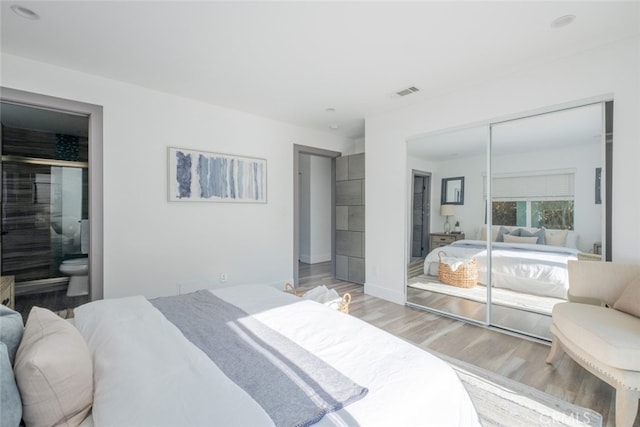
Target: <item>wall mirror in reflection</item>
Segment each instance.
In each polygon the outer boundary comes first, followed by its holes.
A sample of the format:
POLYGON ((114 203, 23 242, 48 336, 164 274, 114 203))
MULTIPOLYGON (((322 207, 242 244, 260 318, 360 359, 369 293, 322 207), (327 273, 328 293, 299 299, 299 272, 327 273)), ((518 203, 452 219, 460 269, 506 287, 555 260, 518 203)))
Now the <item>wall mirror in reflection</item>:
POLYGON ((455 177, 453 178, 443 178, 442 181, 441 200, 441 204, 464 205, 464 177, 455 177))

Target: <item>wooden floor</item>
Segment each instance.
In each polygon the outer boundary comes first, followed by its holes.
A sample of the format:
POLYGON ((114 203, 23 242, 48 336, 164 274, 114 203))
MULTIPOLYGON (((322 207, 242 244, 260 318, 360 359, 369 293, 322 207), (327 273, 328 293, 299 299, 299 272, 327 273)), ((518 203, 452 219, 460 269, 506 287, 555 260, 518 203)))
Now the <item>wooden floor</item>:
POLYGON ((26 322, 29 313, 32 307, 35 306, 46 308, 55 312, 71 308, 74 308, 82 304, 89 302, 89 297, 85 296, 67 297, 66 293, 66 289, 63 290, 16 296, 15 301, 15 310, 21 313, 24 322, 26 322))
MULTIPOLYGON (((434 309, 483 323, 486 323, 486 303, 477 302, 472 300, 436 292, 433 292, 407 287, 407 301, 413 304, 434 309)), ((494 303, 491 308, 492 324, 541 339, 551 341, 550 327, 551 316, 499 305, 494 303)))
MULTIPOLYGON (((332 279, 330 273, 330 262, 315 265, 301 264, 299 270, 300 284, 306 287, 321 285, 336 289, 340 293, 349 292, 352 296, 350 314, 427 350, 433 350, 467 362, 525 384, 577 405, 590 408, 602 414, 604 427, 614 427, 614 410, 615 396, 614 389, 578 365, 566 355, 559 361, 555 368, 545 363, 549 346, 417 309, 393 303, 364 294, 363 286, 332 279)), ((634 427, 640 427, 640 418, 636 418, 634 427)))

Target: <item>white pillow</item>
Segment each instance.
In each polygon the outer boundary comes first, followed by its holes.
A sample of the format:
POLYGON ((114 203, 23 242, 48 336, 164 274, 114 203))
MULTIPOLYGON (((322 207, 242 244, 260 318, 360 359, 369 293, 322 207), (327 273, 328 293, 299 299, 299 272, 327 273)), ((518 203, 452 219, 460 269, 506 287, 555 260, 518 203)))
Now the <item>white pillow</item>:
POLYGON ((566 242, 569 230, 553 230, 545 229, 545 244, 547 245, 554 246, 565 247, 566 242))
POLYGON ((69 427, 79 426, 88 413, 92 405, 93 393, 93 374, 91 357, 88 347, 77 329, 70 323, 48 310, 38 307, 33 307, 28 317, 21 342, 16 355, 14 370, 23 405, 23 418, 26 425, 32 427, 62 425, 69 427))
POLYGON ((504 242, 507 243, 517 243, 536 244, 539 237, 535 236, 528 237, 520 236, 515 236, 508 234, 504 234, 504 242))
POLYGON ((579 236, 577 232, 570 230, 569 229, 565 243, 565 247, 574 249, 578 249, 578 240, 579 236))
POLYGON ((614 309, 627 313, 636 317, 640 317, 640 276, 638 276, 627 285, 618 299, 613 306, 614 309))
MULTIPOLYGON (((499 227, 493 226, 491 228, 491 241, 495 242, 498 236, 499 232, 499 227)), ((480 237, 479 240, 484 241, 486 240, 487 236, 487 226, 486 224, 481 227, 480 237)))

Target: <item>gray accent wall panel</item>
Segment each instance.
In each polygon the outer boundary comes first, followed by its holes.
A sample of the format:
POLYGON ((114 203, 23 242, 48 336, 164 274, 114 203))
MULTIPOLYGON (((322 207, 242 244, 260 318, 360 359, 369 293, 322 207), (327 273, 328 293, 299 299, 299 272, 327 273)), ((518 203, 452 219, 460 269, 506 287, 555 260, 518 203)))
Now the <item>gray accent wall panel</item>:
POLYGON ((361 179, 365 180, 365 170, 364 153, 359 154, 348 156, 348 180, 361 179))
POLYGON ((364 212, 364 206, 348 206, 348 230, 354 231, 358 231, 365 232, 365 226, 364 221, 365 217, 364 212))
POLYGON ((352 231, 348 231, 348 250, 347 255, 351 257, 364 257, 363 242, 363 237, 364 233, 360 232, 352 231))
POLYGON ((349 206, 336 206, 336 230, 349 230, 349 206))
POLYGON ((362 180, 351 180, 345 181, 336 182, 336 206, 340 206, 359 205, 363 204, 362 180))
POLYGON ((349 249, 349 232, 342 230, 336 230, 336 238, 335 242, 336 246, 336 255, 348 255, 349 249))
POLYGON ((342 255, 359 257, 363 257, 364 253, 364 246, 363 244, 364 232, 357 232, 337 230, 336 233, 336 255, 342 255))
POLYGON ((347 281, 349 280, 349 257, 342 255, 336 255, 336 278, 347 281))
POLYGON ((348 174, 348 157, 339 157, 337 158, 336 159, 336 181, 345 181, 349 179, 348 174))
POLYGON ((349 260, 349 281, 356 283, 364 283, 365 279, 365 263, 364 258, 350 257, 349 260))
POLYGON ((336 278, 364 285, 365 279, 365 199, 364 193, 365 185, 365 153, 336 158, 336 189, 335 193, 336 211, 336 278))

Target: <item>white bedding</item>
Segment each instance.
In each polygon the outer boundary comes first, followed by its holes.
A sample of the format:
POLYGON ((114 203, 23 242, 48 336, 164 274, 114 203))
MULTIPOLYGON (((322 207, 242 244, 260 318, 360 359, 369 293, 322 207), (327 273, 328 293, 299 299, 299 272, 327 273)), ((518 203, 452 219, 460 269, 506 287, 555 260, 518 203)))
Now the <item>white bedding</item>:
MULTIPOLYGON (((96 301, 75 309, 75 324, 87 342, 94 358, 94 389, 93 422, 99 426, 203 426, 208 425, 241 426, 272 426, 272 421, 255 401, 226 377, 204 353, 184 338, 175 326, 142 297, 96 301)), ((316 426, 403 426, 432 425, 468 426, 479 425, 476 412, 466 391, 452 369, 440 359, 402 340, 348 315, 343 314, 312 301, 303 300, 265 285, 226 287, 212 291, 217 296, 237 306, 314 354, 369 390, 366 397, 335 413, 327 415, 316 426)))
MULTIPOLYGON (((542 245, 492 242, 492 285, 531 294, 566 299, 568 290, 568 279, 567 264, 568 260, 576 260, 579 250, 571 248, 542 245)), ((486 241, 460 240, 448 246, 437 248, 430 252, 425 259, 424 268, 425 274, 438 276, 438 253, 443 252, 449 257, 476 258, 479 275, 479 283, 487 285, 487 258, 486 241), (476 244, 482 247, 469 247, 476 244)))

